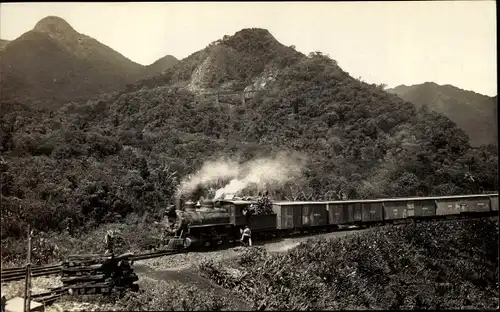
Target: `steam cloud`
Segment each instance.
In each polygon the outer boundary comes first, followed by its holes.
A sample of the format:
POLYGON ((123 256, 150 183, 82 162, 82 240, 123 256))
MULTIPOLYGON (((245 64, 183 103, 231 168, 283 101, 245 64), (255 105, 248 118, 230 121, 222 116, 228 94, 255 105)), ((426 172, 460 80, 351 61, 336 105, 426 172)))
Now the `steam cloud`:
POLYGON ((237 194, 242 191, 251 187, 259 189, 275 189, 279 188, 288 182, 301 177, 305 159, 302 155, 296 154, 278 153, 273 157, 259 158, 240 164, 235 161, 222 159, 214 162, 206 162, 196 174, 187 177, 182 181, 177 195, 186 195, 191 194, 201 187, 206 189, 212 187, 219 187, 215 193, 214 200, 219 199, 226 194, 237 194))
POLYGON ((236 161, 222 159, 217 161, 205 163, 198 172, 183 179, 177 193, 180 195, 192 194, 197 188, 202 187, 208 188, 208 187, 217 185, 223 182, 233 178, 238 175, 240 165, 236 161))

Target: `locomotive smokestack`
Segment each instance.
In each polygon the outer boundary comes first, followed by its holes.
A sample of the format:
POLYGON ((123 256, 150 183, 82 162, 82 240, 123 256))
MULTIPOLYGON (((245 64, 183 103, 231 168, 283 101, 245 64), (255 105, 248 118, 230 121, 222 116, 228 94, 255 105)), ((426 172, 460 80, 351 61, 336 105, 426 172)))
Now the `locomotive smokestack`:
POLYGON ((177 210, 181 210, 184 211, 184 201, 181 197, 175 199, 175 205, 177 210))

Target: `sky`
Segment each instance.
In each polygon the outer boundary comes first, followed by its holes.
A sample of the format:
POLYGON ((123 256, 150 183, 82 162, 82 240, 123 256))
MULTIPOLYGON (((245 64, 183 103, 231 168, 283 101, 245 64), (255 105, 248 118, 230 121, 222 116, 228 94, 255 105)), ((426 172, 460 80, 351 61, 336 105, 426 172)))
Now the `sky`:
POLYGON ((79 32, 88 35, 109 46, 135 62, 146 65, 168 54, 180 59, 206 47, 209 43, 245 28, 267 28, 277 40, 287 46, 294 45, 298 51, 307 54, 313 51, 321 51, 337 61, 340 66, 352 76, 370 83, 384 83, 390 88, 401 84, 410 85, 431 81, 441 84, 450 84, 460 88, 492 96, 497 94, 496 25, 496 6, 493 0, 478 1, 308 2, 192 2, 134 3, 130 2, 86 3, 0 3, 0 39, 12 40, 32 29, 39 20, 50 15, 60 16, 79 32))

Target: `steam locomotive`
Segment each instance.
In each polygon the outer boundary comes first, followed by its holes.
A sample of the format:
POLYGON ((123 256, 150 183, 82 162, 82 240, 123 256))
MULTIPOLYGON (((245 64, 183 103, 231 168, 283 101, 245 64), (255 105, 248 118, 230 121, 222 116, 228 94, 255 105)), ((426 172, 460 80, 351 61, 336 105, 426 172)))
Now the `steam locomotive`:
POLYGON ((253 236, 287 236, 295 233, 332 231, 342 226, 358 225, 362 227, 375 224, 383 224, 410 219, 420 219, 492 215, 498 215, 498 193, 470 195, 430 197, 376 199, 370 200, 328 201, 307 202, 279 201, 273 202, 272 213, 260 214, 252 214, 251 206, 257 204, 258 198, 233 198, 214 201, 210 200, 202 200, 197 203, 177 199, 175 205, 169 208, 163 224, 168 233, 182 242, 179 248, 192 248, 196 246, 213 246, 231 244, 236 244, 245 225, 249 225, 253 236))

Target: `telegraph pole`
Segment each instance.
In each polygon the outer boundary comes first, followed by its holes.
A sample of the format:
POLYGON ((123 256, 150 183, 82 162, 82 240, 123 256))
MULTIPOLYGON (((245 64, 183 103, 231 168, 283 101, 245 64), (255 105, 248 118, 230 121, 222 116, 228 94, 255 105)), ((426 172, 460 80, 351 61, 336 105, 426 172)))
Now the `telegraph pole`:
POLYGON ((28 246, 27 263, 26 267, 25 286, 24 307, 24 312, 27 312, 31 310, 31 260, 32 242, 32 238, 31 227, 32 226, 28 225, 28 246))

